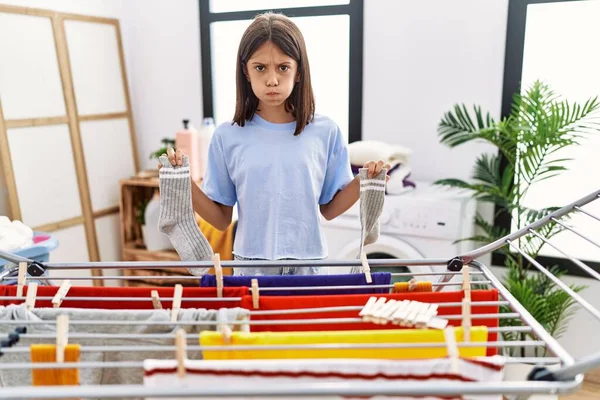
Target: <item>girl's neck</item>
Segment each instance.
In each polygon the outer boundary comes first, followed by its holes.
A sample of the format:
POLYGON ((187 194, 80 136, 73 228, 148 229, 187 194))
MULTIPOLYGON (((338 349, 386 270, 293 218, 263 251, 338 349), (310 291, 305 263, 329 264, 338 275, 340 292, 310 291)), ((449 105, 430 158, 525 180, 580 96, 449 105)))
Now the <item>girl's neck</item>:
POLYGON ((284 105, 276 107, 269 107, 264 105, 259 102, 256 113, 263 119, 269 122, 274 123, 285 123, 294 122, 295 120, 294 116, 290 113, 286 111, 284 105))

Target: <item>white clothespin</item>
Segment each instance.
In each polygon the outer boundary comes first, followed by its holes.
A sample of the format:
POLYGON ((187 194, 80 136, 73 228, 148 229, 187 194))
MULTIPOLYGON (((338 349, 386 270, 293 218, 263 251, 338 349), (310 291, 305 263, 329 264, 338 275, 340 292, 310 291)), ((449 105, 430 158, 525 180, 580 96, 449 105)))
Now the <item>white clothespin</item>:
POLYGON ((398 301, 392 299, 388 301, 373 314, 373 322, 379 324, 386 325, 389 321, 388 317, 392 314, 397 307, 398 301))
POLYGON ((416 302, 415 300, 413 307, 411 311, 407 316, 406 319, 406 323, 409 327, 413 327, 417 324, 417 320, 422 316, 420 315, 426 313, 429 308, 429 304, 428 303, 416 302))
POLYGON ((223 297, 223 272, 222 267, 220 261, 220 255, 219 253, 215 253, 213 257, 214 266, 216 279, 217 295, 219 298, 223 297))
POLYGON ((38 286, 39 285, 35 282, 31 282, 27 287, 26 304, 26 309, 27 311, 31 311, 35 306, 36 297, 38 286))
POLYGON ((411 302, 410 300, 404 300, 398 304, 394 313, 390 317, 391 322, 398 325, 399 324, 403 322, 403 316, 406 315, 406 311, 408 308, 411 302))
POLYGON ((217 331, 221 333, 223 338, 224 343, 228 344, 231 342, 232 332, 227 320, 227 308, 222 308, 218 310, 217 317, 217 331))
POLYGON ((56 323, 56 363, 63 363, 65 358, 65 349, 68 343, 69 319, 68 315, 62 314, 57 316, 56 323))
POLYGON ((469 273, 470 267, 465 265, 462 269, 462 273, 463 283, 462 287, 464 292, 464 296, 462 300, 462 325, 464 333, 464 342, 470 342, 470 331, 472 324, 471 299, 471 290, 470 275, 469 273))
POLYGON ((397 313, 395 317, 395 319, 400 326, 410 326, 409 319, 408 320, 409 317, 418 306, 416 301, 408 301, 408 303, 403 309, 401 313, 397 313))
POLYGON ((254 279, 251 279, 251 288, 252 296, 253 308, 258 310, 259 306, 259 290, 258 281, 256 278, 252 278, 254 279))
POLYGON ((185 377, 186 373, 186 368, 185 364, 187 357, 187 344, 186 333, 184 329, 181 328, 176 330, 175 337, 176 354, 177 368, 177 373, 179 378, 185 377))
POLYGON ((16 295, 18 297, 22 297, 23 295, 23 287, 25 284, 25 278, 27 270, 27 263, 25 262, 20 262, 18 268, 17 290, 16 295))
POLYGON ((176 322, 178 318, 178 314, 181 307, 183 288, 181 284, 176 284, 174 290, 172 305, 171 314, 171 322, 176 322))
POLYGON ((66 296, 71 286, 70 281, 71 280, 65 280, 60 286, 52 300, 53 305, 54 309, 59 307, 66 296))
POLYGON ((378 299, 377 297, 370 297, 367 302, 363 308, 359 313, 359 316, 362 317, 363 321, 367 321, 369 320, 368 316, 370 315, 371 311, 371 309, 378 299))
POLYGON ((249 325, 250 320, 250 316, 248 315, 244 315, 237 319, 241 319, 243 322, 243 323, 239 325, 239 330, 242 332, 246 333, 250 333, 250 323, 249 325))
POLYGON ((447 354, 450 359, 451 365, 451 372, 457 374, 459 373, 459 353, 454 327, 446 327, 444 331, 445 340, 447 348, 447 354))
POLYGON ((367 311, 363 313, 363 321, 367 322, 371 321, 377 323, 377 318, 375 317, 376 315, 379 311, 385 304, 387 300, 385 297, 380 297, 382 298, 377 298, 375 302, 371 304, 371 305, 367 311))
POLYGON ((368 283, 372 283, 372 279, 370 270, 370 266, 369 266, 367 257, 366 252, 362 251, 360 256, 362 267, 362 271, 365 275, 366 281, 368 283))
POLYGON ((158 310, 162 309, 162 306, 159 295, 157 290, 152 290, 151 292, 151 296, 154 310, 155 309, 159 309, 158 310))

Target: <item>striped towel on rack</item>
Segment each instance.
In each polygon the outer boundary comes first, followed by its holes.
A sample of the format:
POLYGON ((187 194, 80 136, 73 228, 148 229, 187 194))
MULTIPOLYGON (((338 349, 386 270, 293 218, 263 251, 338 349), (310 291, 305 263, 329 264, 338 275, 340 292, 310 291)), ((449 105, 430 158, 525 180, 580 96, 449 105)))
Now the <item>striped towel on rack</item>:
MULTIPOLYGON (((242 394, 245 388, 267 387, 271 389, 274 385, 297 386, 319 383, 363 383, 373 389, 378 383, 389 382, 398 383, 398 388, 404 388, 411 383, 423 387, 424 383, 430 387, 439 387, 445 383, 470 382, 501 382, 504 363, 503 357, 494 356, 483 361, 460 359, 457 373, 452 371, 451 362, 448 358, 397 361, 393 360, 365 359, 361 360, 347 359, 255 360, 251 361, 223 360, 185 360, 186 375, 182 378, 177 377, 176 360, 144 360, 144 385, 148 387, 180 387, 215 388, 222 387, 225 381, 229 387, 238 388, 242 394)), ((475 396, 463 395, 455 398, 483 400, 501 399, 501 396, 475 396)), ((328 396, 326 397, 310 397, 320 399, 349 398, 345 396, 328 396)), ((389 399, 412 398, 407 396, 389 396, 381 398, 389 399)), ((226 397, 230 399, 246 399, 251 397, 241 395, 237 397, 226 397)), ((422 399, 433 399, 439 397, 418 397, 422 399)), ((268 397, 280 400, 285 397, 268 397)))
MULTIPOLYGON (((391 274, 387 272, 377 272, 371 274, 373 280, 372 284, 367 283, 364 274, 315 275, 275 275, 271 276, 267 275, 263 276, 223 276, 223 283, 224 287, 238 287, 242 286, 251 287, 251 279, 258 279, 259 288, 296 287, 339 286, 363 286, 366 288, 345 289, 283 290, 261 292, 261 296, 288 296, 295 295, 299 296, 308 295, 355 294, 366 294, 389 293, 391 287, 385 288, 368 288, 371 285, 391 285, 391 274)), ((202 275, 200 282, 200 287, 216 287, 216 277, 213 275, 202 275)))

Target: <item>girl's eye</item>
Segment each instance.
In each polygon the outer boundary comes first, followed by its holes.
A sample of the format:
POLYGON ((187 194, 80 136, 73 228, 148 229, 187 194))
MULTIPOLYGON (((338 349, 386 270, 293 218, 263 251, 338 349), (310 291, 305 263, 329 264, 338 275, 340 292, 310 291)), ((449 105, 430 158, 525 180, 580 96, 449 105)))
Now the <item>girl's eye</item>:
POLYGON ((256 65, 255 69, 260 72, 264 71, 265 67, 263 66, 259 66, 261 65, 257 66, 256 65))
POLYGON ((288 71, 289 70, 289 66, 285 65, 281 65, 283 66, 280 66, 280 70, 284 71, 288 71))

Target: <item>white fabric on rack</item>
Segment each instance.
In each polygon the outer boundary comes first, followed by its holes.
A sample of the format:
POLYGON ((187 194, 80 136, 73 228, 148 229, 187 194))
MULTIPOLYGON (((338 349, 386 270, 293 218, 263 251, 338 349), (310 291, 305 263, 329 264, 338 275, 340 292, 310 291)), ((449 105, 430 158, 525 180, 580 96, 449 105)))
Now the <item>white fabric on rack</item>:
MULTIPOLYGON (((399 386, 405 383, 416 383, 430 386, 435 385, 439 387, 448 382, 502 382, 504 357, 494 356, 483 361, 464 359, 459 359, 459 373, 451 373, 451 359, 404 360, 400 361, 371 359, 288 359, 266 360, 186 360, 186 375, 182 379, 177 376, 177 365, 175 360, 144 360, 144 385, 151 387, 205 387, 216 388, 225 386, 234 388, 255 387, 267 387, 274 385, 309 385, 313 383, 356 382, 374 386, 379 382, 397 382, 399 386)), ((500 395, 482 396, 463 395, 462 399, 493 400, 501 399, 500 395)), ((381 397, 387 399, 408 399, 413 397, 393 396, 381 397)), ((337 399, 343 396, 311 397, 322 399, 337 399)), ((228 399, 248 399, 253 397, 241 396, 228 399)), ((425 397, 430 400, 439 397, 425 397)), ((177 397, 169 400, 179 400, 177 397)))

